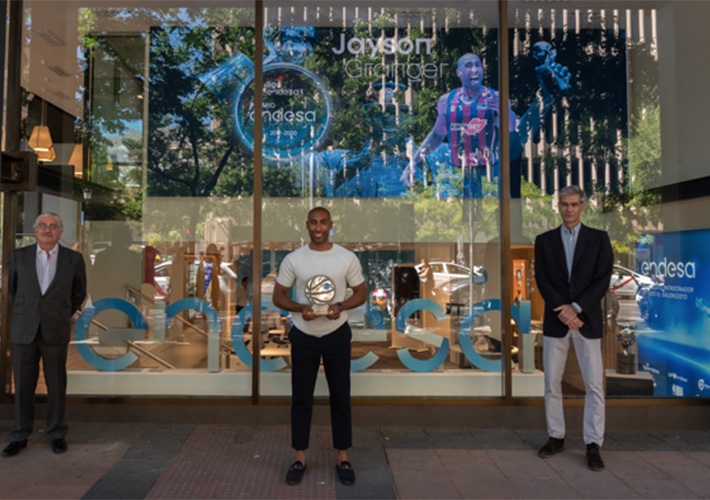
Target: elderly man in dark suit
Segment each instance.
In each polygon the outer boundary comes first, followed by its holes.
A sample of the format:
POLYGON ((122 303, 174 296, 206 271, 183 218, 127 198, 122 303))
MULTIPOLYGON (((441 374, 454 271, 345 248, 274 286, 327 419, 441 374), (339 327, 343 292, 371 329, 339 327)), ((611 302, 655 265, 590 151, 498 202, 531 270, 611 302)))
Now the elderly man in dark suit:
POLYGON ((535 275, 537 286, 545 302, 543 329, 543 363, 545 378, 545 406, 549 440, 538 452, 539 457, 548 458, 564 450, 565 427, 561 383, 570 343, 573 342, 583 377, 586 391, 583 431, 588 467, 597 472, 605 467, 599 451, 604 439, 605 411, 601 341, 603 334, 603 319, 601 301, 609 286, 613 265, 613 253, 608 234, 604 231, 593 229, 581 224, 580 218, 585 206, 584 192, 577 186, 568 186, 559 191, 559 206, 563 224, 559 227, 538 236, 535 242, 535 275))
POLYGON ((1 454, 6 457, 17 455, 27 444, 27 438, 33 430, 34 412, 34 397, 39 374, 39 362, 41 357, 49 401, 47 419, 46 433, 52 441, 52 450, 56 453, 64 453, 67 448, 65 438, 67 431, 65 408, 67 378, 66 369, 67 351, 71 333, 71 319, 82 303, 86 294, 86 278, 84 261, 81 254, 57 244, 63 232, 63 224, 59 215, 52 213, 43 213, 35 220, 34 229, 37 243, 14 251, 10 257, 9 274, 9 292, 14 301, 11 332, 13 372, 15 387, 15 420, 10 435, 11 441, 1 454))

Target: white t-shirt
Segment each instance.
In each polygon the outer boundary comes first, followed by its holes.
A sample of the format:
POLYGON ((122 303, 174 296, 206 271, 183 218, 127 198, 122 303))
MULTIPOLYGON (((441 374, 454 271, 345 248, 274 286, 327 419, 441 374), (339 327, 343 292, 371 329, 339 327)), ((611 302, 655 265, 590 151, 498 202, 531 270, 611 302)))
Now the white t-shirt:
MULTIPOLYGON (((362 284, 364 280, 360 264, 355 254, 339 245, 333 244, 332 249, 325 251, 313 251, 308 244, 288 254, 280 266, 277 281, 280 285, 289 288, 295 283, 296 293, 295 301, 301 304, 309 304, 305 294, 305 288, 307 283, 312 277, 322 275, 329 277, 335 284, 336 291, 335 296, 331 303, 336 304, 346 299, 346 290, 348 286, 352 287, 362 284)), ((322 337, 336 330, 347 321, 347 312, 343 311, 337 320, 331 320, 322 316, 310 321, 303 320, 300 313, 292 313, 292 319, 295 326, 303 332, 315 337, 322 337)))

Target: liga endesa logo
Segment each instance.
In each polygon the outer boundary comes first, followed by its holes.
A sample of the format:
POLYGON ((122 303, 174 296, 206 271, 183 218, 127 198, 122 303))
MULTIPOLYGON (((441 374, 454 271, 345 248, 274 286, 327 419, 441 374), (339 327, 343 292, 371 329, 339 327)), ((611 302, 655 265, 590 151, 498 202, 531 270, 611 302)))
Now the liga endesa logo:
MULTIPOLYGON (((266 159, 278 161, 282 161, 301 156, 315 149, 322 141, 328 131, 331 119, 331 107, 329 95, 324 85, 316 75, 301 66, 289 63, 277 63, 266 65, 263 75, 263 101, 262 105, 263 137, 262 150, 266 159)), ((240 140, 250 149, 254 150, 254 79, 253 75, 241 84, 237 89, 233 112, 235 129, 240 140)))
POLYGON ((682 262, 673 262, 664 257, 661 261, 655 262, 644 261, 641 265, 641 270, 642 274, 653 277, 654 276, 677 278, 687 278, 694 279, 696 276, 696 265, 694 261, 682 262))
POLYGON ((698 389, 701 391, 710 390, 710 385, 706 384, 704 380, 705 379, 699 379, 698 382, 698 389))

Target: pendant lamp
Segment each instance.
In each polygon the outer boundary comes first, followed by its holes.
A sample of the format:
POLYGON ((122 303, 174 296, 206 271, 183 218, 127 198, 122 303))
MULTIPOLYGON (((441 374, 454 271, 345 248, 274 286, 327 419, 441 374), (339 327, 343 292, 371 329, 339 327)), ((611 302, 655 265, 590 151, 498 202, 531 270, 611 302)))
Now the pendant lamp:
POLYGON ((38 161, 53 161, 56 157, 50 132, 49 127, 45 125, 46 105, 46 100, 42 99, 41 118, 41 124, 34 127, 27 144, 38 154, 38 161))

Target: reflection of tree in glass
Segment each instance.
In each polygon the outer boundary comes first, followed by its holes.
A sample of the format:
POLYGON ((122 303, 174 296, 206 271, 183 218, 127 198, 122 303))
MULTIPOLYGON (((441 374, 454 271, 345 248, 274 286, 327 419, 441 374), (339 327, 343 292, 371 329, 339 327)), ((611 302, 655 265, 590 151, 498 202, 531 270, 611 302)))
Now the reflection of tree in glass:
MULTIPOLYGON (((228 57, 235 52, 253 54, 253 28, 236 25, 227 28, 193 26, 170 28, 154 28, 151 33, 151 83, 149 126, 148 190, 151 196, 169 196, 251 195, 253 188, 253 156, 250 151, 237 147, 229 109, 222 107, 212 94, 196 77, 214 66, 215 62, 228 57)), ((294 183, 287 170, 269 170, 264 172, 265 195, 294 196, 294 183)))

